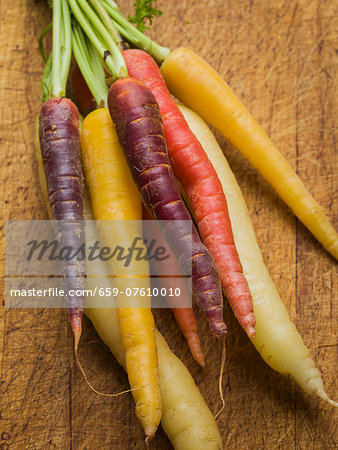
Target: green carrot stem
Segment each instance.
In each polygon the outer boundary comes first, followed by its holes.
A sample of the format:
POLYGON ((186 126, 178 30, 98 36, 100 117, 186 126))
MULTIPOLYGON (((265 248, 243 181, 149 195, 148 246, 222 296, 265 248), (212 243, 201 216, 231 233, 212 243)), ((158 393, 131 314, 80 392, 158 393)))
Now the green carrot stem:
POLYGON ((99 56, 89 40, 84 34, 80 26, 76 24, 72 27, 73 50, 76 61, 85 80, 93 96, 98 107, 103 107, 107 106, 107 99, 108 87, 105 80, 105 74, 99 56))
POLYGON ((100 1, 101 0, 89 0, 91 5, 95 10, 98 15, 109 33, 120 50, 123 50, 123 42, 120 34, 110 16, 102 5, 100 1))
POLYGON ((101 2, 105 8, 108 13, 112 18, 115 23, 118 30, 123 37, 136 47, 142 49, 153 56, 153 57, 160 65, 164 60, 169 54, 171 52, 168 48, 161 46, 146 36, 131 24, 123 15, 119 10, 115 2, 111 0, 101 0, 101 2))
POLYGON ((72 52, 71 24, 71 20, 69 8, 67 0, 62 0, 62 21, 63 25, 62 30, 62 41, 61 64, 61 74, 60 72, 61 85, 64 91, 64 95, 65 95, 67 80, 69 72, 70 65, 72 52))
POLYGON ((51 60, 51 75, 50 77, 44 74, 43 78, 42 93, 42 97, 46 99, 50 97, 61 97, 65 96, 66 90, 66 86, 70 65, 72 48, 71 45, 71 25, 70 14, 67 0, 53 0, 53 19, 52 23, 53 35, 52 40, 53 48, 51 60))
POLYGON ((104 60, 109 71, 115 79, 127 77, 128 73, 126 67, 123 57, 116 44, 95 12, 85 0, 68 0, 69 3, 74 15, 84 31, 100 55, 104 60))
POLYGON ((60 68, 61 48, 61 15, 62 13, 61 0, 53 0, 53 34, 52 43, 53 47, 52 60, 52 84, 51 95, 56 97, 65 95, 62 91, 61 82, 61 72, 60 68))
POLYGON ((43 42, 45 37, 48 33, 52 27, 52 22, 48 24, 42 32, 39 38, 39 50, 42 58, 45 64, 47 64, 48 58, 45 51, 43 42))
POLYGON ((79 23, 96 50, 105 62, 105 64, 108 69, 110 73, 114 74, 115 77, 118 78, 115 67, 113 58, 109 50, 107 50, 107 44, 97 35, 97 31, 92 28, 91 24, 86 15, 78 5, 76 0, 68 0, 69 5, 78 23, 79 23))

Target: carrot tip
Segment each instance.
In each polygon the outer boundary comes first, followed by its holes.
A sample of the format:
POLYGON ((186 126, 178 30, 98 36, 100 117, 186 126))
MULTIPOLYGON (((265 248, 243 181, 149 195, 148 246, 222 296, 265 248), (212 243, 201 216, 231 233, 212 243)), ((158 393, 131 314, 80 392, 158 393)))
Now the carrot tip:
POLYGON ((154 436, 156 431, 156 427, 152 426, 145 426, 144 430, 146 435, 145 443, 147 447, 148 449, 149 447, 149 442, 154 436))
POLYGON ((183 333, 186 340, 191 353, 194 359, 201 367, 205 367, 205 362, 204 357, 201 346, 199 336, 197 332, 198 331, 190 331, 192 332, 187 332, 183 333))
POLYGON ((82 333, 81 317, 73 317, 71 320, 71 327, 73 332, 74 338, 74 350, 76 354, 78 350, 78 348, 79 343, 82 333))
POLYGON ((210 328, 212 332, 216 337, 223 338, 226 336, 227 332, 227 327, 225 323, 223 322, 218 322, 216 323, 210 323, 210 328))
POLYGON ((196 352, 196 350, 192 349, 188 342, 188 345, 189 347, 194 360, 202 367, 204 368, 205 366, 205 362, 203 353, 196 352))
POLYGON ((193 355, 193 356, 195 360, 200 366, 204 368, 205 366, 205 362, 203 354, 199 354, 201 355, 193 355))
POLYGON ((253 327, 249 327, 247 331, 247 334, 250 339, 253 339, 255 337, 256 333, 254 328, 253 327))
POLYGON ((326 393, 323 388, 322 388, 315 390, 312 394, 317 396, 329 404, 335 407, 336 408, 338 408, 338 402, 333 401, 335 400, 330 399, 326 393))

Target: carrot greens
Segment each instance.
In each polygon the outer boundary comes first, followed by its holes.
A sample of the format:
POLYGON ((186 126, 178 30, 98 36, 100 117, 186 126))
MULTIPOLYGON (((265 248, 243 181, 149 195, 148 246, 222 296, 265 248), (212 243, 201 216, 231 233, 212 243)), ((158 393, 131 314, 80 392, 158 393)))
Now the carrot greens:
POLYGON ((72 27, 72 34, 73 50, 76 61, 85 80, 93 96, 98 107, 103 107, 107 106, 107 101, 108 87, 106 81, 105 74, 102 66, 102 62, 99 55, 87 37, 83 32, 81 27, 75 22, 72 27))
POLYGON ((164 13, 159 9, 157 7, 157 2, 152 0, 138 0, 134 3, 135 11, 135 16, 128 16, 128 20, 132 23, 136 24, 138 30, 142 32, 146 29, 151 29, 145 25, 145 21, 148 20, 150 25, 152 25, 152 21, 153 17, 161 16, 164 13), (152 4, 155 3, 155 6, 152 4))
POLYGON ((115 79, 128 76, 125 64, 122 56, 116 44, 102 22, 100 18, 95 11, 86 0, 67 0, 76 19, 103 60, 104 64, 107 69, 115 79))
POLYGON ((100 0, 106 10, 113 20, 117 29, 122 36, 135 47, 140 48, 147 52, 151 54, 158 63, 162 63, 165 58, 170 54, 170 50, 165 47, 161 46, 153 41, 134 26, 125 18, 118 8, 115 2, 111 0, 100 0))

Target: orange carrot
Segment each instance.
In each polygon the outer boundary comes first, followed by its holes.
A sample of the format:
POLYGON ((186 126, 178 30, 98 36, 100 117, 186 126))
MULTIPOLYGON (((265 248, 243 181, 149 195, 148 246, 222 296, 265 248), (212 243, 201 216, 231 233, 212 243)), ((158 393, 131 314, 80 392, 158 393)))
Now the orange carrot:
MULTIPOLYGON (((169 257, 164 265, 161 266, 161 271, 159 281, 160 286, 168 293, 178 288, 180 292, 179 297, 165 296, 168 303, 177 323, 181 330, 186 340, 192 355, 196 362, 203 367, 205 366, 204 357, 202 350, 198 333, 196 319, 193 310, 190 306, 188 288, 184 279, 178 277, 180 271, 178 263, 173 253, 157 226, 152 227, 152 234, 156 240, 157 245, 166 248, 166 253, 169 257)), ((144 205, 142 211, 143 220, 152 220, 151 216, 144 205)))
POLYGON ((192 308, 170 308, 173 313, 176 321, 184 336, 186 340, 192 355, 195 360, 200 366, 204 367, 205 365, 204 357, 199 338, 196 320, 194 313, 192 308))
POLYGON ((190 129, 183 116, 171 96, 168 90, 157 65, 150 55, 140 50, 128 50, 123 52, 129 74, 143 82, 153 93, 159 105, 169 154, 174 173, 181 183, 188 196, 191 203, 202 239, 214 259, 219 272, 224 291, 230 302, 239 322, 250 338, 254 337, 255 317, 253 311, 253 304, 251 295, 235 245, 225 196, 216 172, 199 142, 190 129))

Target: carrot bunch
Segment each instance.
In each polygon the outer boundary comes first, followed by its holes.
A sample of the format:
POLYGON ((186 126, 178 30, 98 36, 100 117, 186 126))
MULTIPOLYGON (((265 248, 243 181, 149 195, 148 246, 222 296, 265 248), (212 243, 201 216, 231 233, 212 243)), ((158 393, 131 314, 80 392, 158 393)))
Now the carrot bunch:
MULTIPOLYGON (((40 142, 51 210, 56 220, 73 221, 60 231, 64 245, 79 245, 84 239, 84 199, 82 165, 88 187, 94 218, 101 221, 97 230, 103 243, 111 248, 117 243, 126 248, 131 247, 133 237, 143 231, 137 222, 143 218, 158 221, 161 231, 155 233, 157 242, 172 256, 161 281, 168 288, 172 272, 192 273, 188 285, 180 278, 180 308, 170 305, 195 359, 202 367, 205 363, 194 314, 188 302, 188 290, 208 322, 212 334, 223 342, 227 331, 223 318, 223 290, 240 324, 266 362, 277 371, 291 375, 304 390, 334 404, 325 393, 320 374, 278 295, 264 265, 240 191, 207 125, 193 112, 176 104, 169 90, 197 111, 224 134, 261 172, 298 216, 331 253, 337 257, 338 241, 337 234, 322 211, 276 148, 221 78, 207 63, 187 49, 169 50, 153 42, 124 18, 114 2, 107 0, 53 0, 53 52, 47 62, 43 80, 43 95, 46 100, 40 112, 40 142), (81 153, 77 108, 64 96, 71 49, 97 108, 84 119, 81 132, 81 153), (139 49, 124 50, 123 38, 139 49)), ((120 290, 114 315, 89 310, 89 316, 115 353, 125 352, 119 361, 125 366, 136 405, 136 413, 143 427, 147 443, 154 435, 163 413, 166 421, 169 408, 165 377, 159 363, 165 350, 155 328, 150 299, 139 296, 129 299, 125 288, 149 288, 149 265, 133 259, 127 268, 122 264, 110 262, 104 270, 116 277, 116 285, 120 290), (109 325, 118 323, 121 346, 114 344, 109 325)), ((85 286, 85 262, 60 264, 60 271, 68 288, 85 286)), ((66 302, 74 333, 76 351, 80 335, 83 300, 68 298, 66 302)), ((177 448, 186 448, 186 435, 177 448)), ((85 109, 91 108, 91 102, 83 102, 85 109)))

